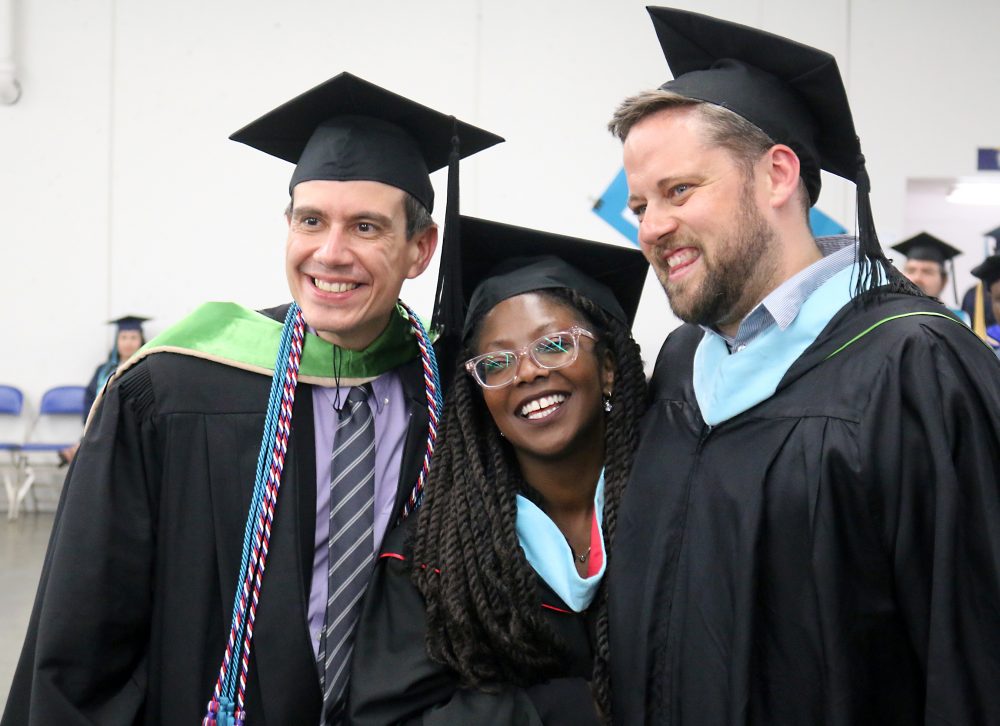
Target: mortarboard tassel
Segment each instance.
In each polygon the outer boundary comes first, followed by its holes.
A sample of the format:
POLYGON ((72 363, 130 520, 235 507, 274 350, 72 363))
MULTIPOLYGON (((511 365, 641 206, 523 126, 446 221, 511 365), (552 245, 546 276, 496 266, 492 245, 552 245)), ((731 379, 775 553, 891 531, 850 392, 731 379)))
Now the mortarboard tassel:
POLYGON ((985 314, 984 293, 984 285, 982 281, 976 283, 975 292, 975 299, 972 329, 984 342, 987 338, 985 314))
POLYGON ((858 251, 857 256, 858 275, 855 287, 855 296, 858 297, 888 283, 889 291, 893 292, 916 295, 923 295, 920 290, 894 267, 886 257, 879 243, 873 217, 870 199, 870 179, 866 169, 864 154, 858 153, 858 169, 855 179, 857 194, 858 251))
POLYGON ((458 353, 464 316, 460 238, 459 201, 459 179, 460 141, 455 119, 448 164, 448 174, 445 222, 440 263, 431 328, 438 336, 442 380, 450 381, 453 372, 454 360, 458 353))
MULTIPOLYGON (((305 324, 299 307, 293 301, 286 316, 275 364, 250 507, 245 527, 241 569, 237 582, 230 632, 216 683, 201 724, 205 726, 244 726, 246 719, 245 701, 251 648, 257 606, 260 600, 267 555, 289 439, 304 338, 305 324)), ((429 336, 414 311, 400 301, 399 308, 405 314, 418 345, 424 374, 425 396, 428 413, 428 432, 421 470, 402 511, 402 521, 420 505, 434 450, 443 399, 441 381, 434 349, 429 336)))

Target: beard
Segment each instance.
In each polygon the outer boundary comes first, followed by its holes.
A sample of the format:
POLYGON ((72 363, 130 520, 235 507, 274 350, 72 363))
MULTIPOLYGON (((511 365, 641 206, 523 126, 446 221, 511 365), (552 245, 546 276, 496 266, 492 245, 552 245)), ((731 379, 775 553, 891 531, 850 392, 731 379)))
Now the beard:
POLYGON ((756 207, 748 184, 741 195, 738 212, 731 226, 709 256, 701 244, 689 245, 700 249, 704 275, 699 285, 697 281, 674 283, 669 282, 669 268, 658 270, 660 280, 675 315, 685 322, 707 326, 728 325, 743 319, 763 297, 766 285, 772 278, 778 264, 773 253, 775 234, 756 207))

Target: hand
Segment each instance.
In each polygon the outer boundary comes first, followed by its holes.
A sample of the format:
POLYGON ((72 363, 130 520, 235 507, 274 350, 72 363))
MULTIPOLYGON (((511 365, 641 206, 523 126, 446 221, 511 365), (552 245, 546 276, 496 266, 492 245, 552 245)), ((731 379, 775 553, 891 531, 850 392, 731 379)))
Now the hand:
POLYGON ((74 458, 81 444, 77 443, 62 449, 57 453, 60 460, 60 466, 68 465, 74 458))

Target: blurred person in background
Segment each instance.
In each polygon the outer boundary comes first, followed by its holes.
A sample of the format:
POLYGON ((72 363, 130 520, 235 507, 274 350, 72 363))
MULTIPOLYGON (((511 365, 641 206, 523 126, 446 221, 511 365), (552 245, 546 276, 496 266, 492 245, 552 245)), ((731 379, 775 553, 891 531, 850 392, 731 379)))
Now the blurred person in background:
MULTIPOLYGON (((128 360, 146 342, 142 325, 151 318, 130 315, 108 321, 109 325, 116 325, 115 342, 106 360, 97 367, 94 374, 85 389, 83 405, 83 419, 85 423, 98 393, 105 385, 120 365, 128 360)), ((58 452, 62 464, 68 464, 72 461, 79 447, 79 442, 58 452)))
MULTIPOLYGON (((955 286, 954 264, 953 260, 961 251, 942 240, 926 232, 922 232, 892 247, 907 257, 902 269, 903 274, 926 295, 940 301, 950 277, 956 299, 958 290, 955 286)), ((971 325, 971 317, 961 309, 945 305, 948 310, 967 325, 971 325)))
POLYGON ((98 392, 102 390, 108 380, 122 363, 126 362, 146 341, 142 325, 151 318, 129 315, 107 322, 116 325, 116 333, 115 342, 108 356, 107 360, 99 365, 87 386, 84 399, 84 422, 89 413, 98 392))
MULTIPOLYGON (((992 255, 971 271, 973 275, 981 280, 986 296, 990 303, 989 309, 991 310, 994 320, 1000 320, 1000 255, 992 255)), ((1000 323, 994 323, 985 327, 985 341, 1000 357, 1000 323)))

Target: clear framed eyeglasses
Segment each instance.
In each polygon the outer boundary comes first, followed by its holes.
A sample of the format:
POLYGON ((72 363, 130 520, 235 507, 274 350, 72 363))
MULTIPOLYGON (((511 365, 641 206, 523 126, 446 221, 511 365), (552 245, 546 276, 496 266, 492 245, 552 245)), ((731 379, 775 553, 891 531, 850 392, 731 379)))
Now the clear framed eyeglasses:
POLYGON ((575 326, 568 330, 549 333, 538 338, 528 345, 518 350, 500 350, 484 353, 465 362, 465 369, 483 388, 497 388, 505 386, 516 380, 520 359, 526 355, 539 367, 550 370, 558 369, 572 364, 578 356, 580 336, 596 341, 596 337, 590 332, 582 328, 575 326))

